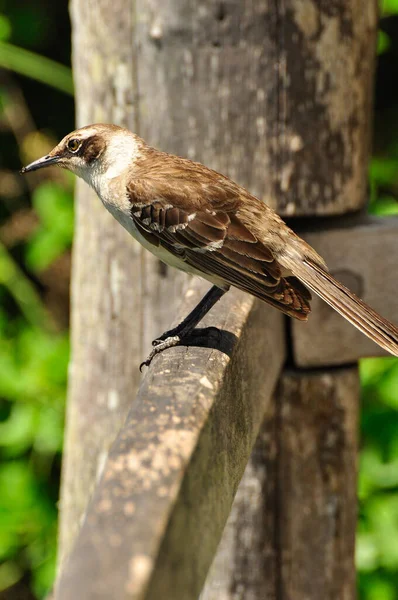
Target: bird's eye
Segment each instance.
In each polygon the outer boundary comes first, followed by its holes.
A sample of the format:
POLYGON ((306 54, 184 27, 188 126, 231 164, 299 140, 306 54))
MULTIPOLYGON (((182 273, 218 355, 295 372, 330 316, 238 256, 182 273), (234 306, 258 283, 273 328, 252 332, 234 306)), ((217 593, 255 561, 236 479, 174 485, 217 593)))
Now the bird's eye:
POLYGON ((81 143, 79 140, 75 139, 70 139, 68 143, 68 149, 73 152, 76 152, 79 148, 81 144, 81 143))

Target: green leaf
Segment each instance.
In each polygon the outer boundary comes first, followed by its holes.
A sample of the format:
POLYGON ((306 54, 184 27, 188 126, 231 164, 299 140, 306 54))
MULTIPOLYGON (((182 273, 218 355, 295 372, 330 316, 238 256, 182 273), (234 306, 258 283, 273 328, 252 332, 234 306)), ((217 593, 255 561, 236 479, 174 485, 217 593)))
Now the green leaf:
POLYGON ((366 600, 396 600, 396 592, 395 587, 393 583, 376 576, 371 580, 367 589, 366 600))
POLYGON ((357 535, 356 544, 356 565, 358 570, 363 571, 372 571, 376 569, 378 564, 378 553, 373 534, 359 532, 357 535))
POLYGON ((382 9, 381 11, 383 16, 391 15, 393 14, 397 14, 398 12, 398 0, 382 0, 382 9))
POLYGON ((372 203, 370 207, 370 213, 381 216, 388 216, 398 214, 398 199, 391 196, 382 196, 377 198, 377 200, 372 203))
POLYGON ((0 591, 5 590, 13 585, 18 582, 21 578, 23 574, 21 569, 15 562, 11 561, 7 561, 0 565, 0 591))
POLYGON ((10 38, 12 29, 10 21, 4 14, 0 14, 0 41, 6 41, 10 38))
POLYGON ((0 40, 0 67, 11 70, 57 89, 70 95, 74 95, 72 74, 70 68, 67 67, 40 55, 0 40))
POLYGON ((377 158, 373 157, 371 161, 370 167, 369 174, 371 181, 375 181, 376 183, 383 184, 387 185, 398 181, 398 160, 390 158, 389 159, 383 158, 377 158))
POLYGON ((0 396, 7 398, 11 401, 29 402, 41 406, 49 405, 59 409, 61 413, 64 400, 67 368, 69 353, 69 343, 66 335, 52 335, 37 329, 26 327, 20 329, 16 335, 9 339, 3 338, 0 348, 0 396))
POLYGON ((378 31, 377 46, 377 54, 380 55, 386 52, 391 46, 391 40, 389 36, 384 31, 380 30, 378 31))
POLYGON ((0 242, 0 284, 4 285, 12 296, 26 318, 32 325, 45 329, 49 329, 49 316, 34 286, 26 276, 4 246, 0 242))
POLYGON ((35 232, 27 245, 26 260, 31 269, 37 272, 44 270, 58 257, 63 254, 65 250, 69 249, 72 243, 74 224, 73 201, 71 192, 54 182, 45 182, 36 188, 32 197, 33 205, 40 219, 40 227, 35 232))
POLYGON ((37 409, 31 404, 15 403, 12 407, 10 415, 6 422, 0 423, 0 446, 6 447, 12 450, 13 455, 22 453, 28 449, 33 442, 35 430, 35 421, 37 417, 37 409))

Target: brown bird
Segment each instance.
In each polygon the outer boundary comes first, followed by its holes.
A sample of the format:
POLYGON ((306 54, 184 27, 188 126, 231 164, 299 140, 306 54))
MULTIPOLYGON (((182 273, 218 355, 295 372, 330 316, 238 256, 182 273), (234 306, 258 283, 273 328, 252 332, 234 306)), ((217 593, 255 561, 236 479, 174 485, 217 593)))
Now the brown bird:
POLYGON ((207 279, 214 285, 193 311, 175 328, 166 332, 153 342, 154 348, 144 364, 149 365, 154 355, 166 348, 179 344, 192 333, 193 329, 216 302, 232 285, 272 305, 291 317, 306 321, 310 312, 311 292, 314 292, 351 323, 380 346, 398 357, 398 329, 357 297, 330 274, 324 261, 308 244, 294 233, 271 208, 230 179, 198 163, 162 152, 147 145, 141 138, 127 130, 114 125, 96 124, 79 129, 69 134, 47 155, 23 168, 22 174, 55 164, 72 171, 93 187, 104 205, 130 234, 162 261, 172 266, 207 279))

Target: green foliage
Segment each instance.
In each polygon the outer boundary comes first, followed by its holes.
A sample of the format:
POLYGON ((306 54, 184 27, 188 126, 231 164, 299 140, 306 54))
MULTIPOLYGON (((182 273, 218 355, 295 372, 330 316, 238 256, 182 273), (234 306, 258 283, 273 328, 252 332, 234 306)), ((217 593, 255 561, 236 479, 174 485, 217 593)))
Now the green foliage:
MULTIPOLYGON (((357 558, 359 593, 361 600, 398 600, 398 360, 394 358, 386 359, 369 359, 361 361, 360 369, 362 386, 361 438, 362 446, 359 475, 359 516, 357 540, 357 558)), ((378 140, 383 152, 372 159, 369 176, 371 193, 370 212, 382 216, 398 214, 397 194, 398 190, 398 145, 394 136, 378 140)), ((378 53, 382 55, 391 51, 395 38, 381 30, 378 41, 378 53)), ((398 0, 384 0, 382 4, 383 15, 391 16, 398 13, 398 0)), ((395 119, 394 113, 388 112, 388 119, 395 119)), ((385 126, 389 130, 389 122, 385 126)))
POLYGON ((70 69, 47 58, 5 42, 0 41, 0 67, 12 70, 22 75, 30 77, 34 79, 68 94, 73 95, 73 82, 70 69))
POLYGON ((0 41, 7 41, 11 36, 11 24, 9 19, 4 15, 0 14, 0 41))
POLYGON ((10 323, 3 311, 0 315, 0 400, 0 464, 0 562, 5 562, 0 569, 0 590, 17 581, 28 567, 33 573, 33 587, 40 598, 47 592, 53 580, 55 564, 56 510, 54 502, 57 492, 48 487, 48 478, 55 460, 59 461, 62 443, 63 415, 67 367, 69 352, 67 335, 50 333, 31 326, 22 317, 10 323))
MULTIPOLYGON (((19 580, 24 571, 28 568, 33 574, 32 586, 40 598, 47 592, 53 580, 55 565, 56 512, 55 502, 57 491, 47 485, 54 461, 58 462, 62 443, 63 415, 69 347, 67 334, 53 332, 43 316, 47 313, 27 276, 17 269, 18 285, 0 285, 0 298, 12 297, 18 305, 21 300, 18 295, 20 289, 31 290, 24 295, 22 309, 15 318, 10 320, 4 308, 0 309, 0 562, 4 563, 0 569, 0 590, 19 580)), ((36 243, 40 245, 40 229, 35 236, 36 243)))
MULTIPOLYGON (((59 477, 63 432, 67 368, 69 357, 68 333, 61 329, 46 300, 45 292, 54 285, 46 282, 52 266, 70 251, 73 232, 73 203, 72 180, 67 178, 51 181, 39 177, 30 197, 21 196, 8 205, 0 203, 0 228, 12 222, 22 209, 32 215, 35 224, 18 243, 10 247, 0 240, 0 595, 11 586, 28 579, 21 596, 29 592, 27 585, 38 598, 43 598, 52 586, 55 572, 59 477)), ((32 50, 19 47, 15 42, 46 51, 43 40, 50 40, 52 32, 45 29, 47 5, 36 3, 34 8, 27 3, 23 10, 8 0, 8 11, 2 12, 4 1, 0 3, 0 67, 49 85, 63 94, 73 94, 73 88, 70 68, 48 59, 32 50)), ((12 94, 16 82, 7 76, 0 88, 0 119, 2 109, 8 108, 8 115, 16 119, 11 128, 18 131, 20 121, 27 123, 21 131, 28 131, 33 116, 19 112, 25 108, 12 94)), ((11 171, 19 166, 11 162, 8 142, 3 164, 11 171)), ((37 106, 42 106, 50 95, 40 90, 37 106)), ((19 154, 24 156, 27 146, 19 137, 19 154)), ((62 125, 64 131, 72 128, 72 112, 70 120, 62 125)), ((59 97, 57 106, 63 102, 59 97)))
POLYGON ((396 14, 398 14, 398 0, 382 0, 381 5, 382 10, 382 14, 385 16, 396 14))
POLYGON ((51 86, 67 94, 73 95, 73 83, 71 69, 45 57, 12 44, 8 42, 12 34, 12 24, 10 19, 5 15, 0 13, 0 67, 11 70, 40 82, 51 86))
POLYGON ((380 30, 378 33, 377 46, 377 54, 380 55, 388 51, 391 46, 391 40, 387 33, 384 32, 380 30))
MULTIPOLYGON (((361 361, 360 370, 362 386, 362 416, 361 421, 362 447, 359 475, 359 516, 357 540, 357 564, 359 575, 359 591, 361 600, 398 600, 398 359, 392 357, 381 359, 369 359, 361 361)), ((384 215, 398 214, 398 203, 394 191, 398 184, 398 154, 393 144, 389 149, 389 158, 373 158, 370 169, 371 200, 370 209, 373 214, 384 215)))
MULTIPOLYGON (((22 270, 12 256, 2 244, 0 244, 0 285, 4 286, 9 292, 29 323, 43 328, 48 319, 48 316, 44 308, 39 295, 35 287, 30 280, 24 274, 22 270)), ((5 314, 2 318, 6 319, 5 314)))
POLYGON ((54 464, 59 464, 63 430, 63 416, 69 348, 68 335, 55 331, 54 324, 34 282, 33 274, 42 272, 66 251, 70 249, 73 230, 72 186, 65 187, 55 182, 45 182, 34 188, 32 203, 39 221, 38 225, 25 244, 24 271, 6 248, 0 245, 0 564, 0 591, 17 582, 27 570, 32 573, 32 586, 38 597, 43 597, 52 584, 55 567, 56 531, 57 513, 55 503, 58 491, 49 484, 54 464), (12 319, 6 306, 14 306, 12 319))
POLYGON ((67 249, 71 246, 73 233, 73 205, 70 192, 55 182, 45 182, 36 188, 32 196, 33 207, 40 219, 40 226, 27 245, 26 263, 33 271, 39 271, 46 268, 67 249))

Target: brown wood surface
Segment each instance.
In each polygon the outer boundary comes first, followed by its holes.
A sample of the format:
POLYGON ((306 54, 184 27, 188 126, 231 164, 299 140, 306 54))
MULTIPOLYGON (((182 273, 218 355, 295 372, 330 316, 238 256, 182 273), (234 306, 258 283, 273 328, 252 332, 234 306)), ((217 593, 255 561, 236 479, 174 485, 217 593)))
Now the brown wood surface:
MULTIPOLYGON (((79 541, 58 587, 60 598, 193 598, 199 591, 264 411, 271 385, 283 358, 281 316, 263 307, 247 319, 256 326, 247 328, 228 366, 224 355, 208 349, 174 349, 158 359, 143 383, 138 400, 132 404, 139 381, 137 367, 149 349, 149 341, 172 322, 181 293, 183 277, 162 266, 132 241, 83 183, 78 184, 77 229, 74 252, 72 336, 72 358, 61 504, 60 557, 67 555, 83 521, 79 541), (108 459, 109 450, 130 408, 130 416, 108 459), (136 453, 147 460, 143 479, 136 453), (87 502, 96 483, 95 495, 85 520, 87 502), (172 448, 167 445, 167 431, 171 431, 172 448), (163 470, 165 452, 171 463, 163 470), (150 435, 153 453, 147 454, 150 435), (175 415, 181 426, 169 419, 175 415), (126 478, 126 463, 132 474, 126 478), (256 315, 267 315, 265 322, 256 315)), ((360 208, 365 202, 370 106, 377 4, 374 0, 325 1, 307 0, 202 2, 191 0, 96 0, 71 0, 78 125, 101 121, 124 124, 160 148, 196 159, 229 175, 287 215, 334 214, 360 208)), ((226 296, 210 317, 215 325, 242 317, 252 300, 235 292, 226 296), (219 312, 234 301, 236 314, 219 312)), ((244 573, 242 552, 238 590, 256 589, 255 576, 244 573)), ((251 556, 260 565, 262 554, 255 541, 251 556)), ((338 386, 338 371, 329 373, 332 384, 338 386)), ((268 578, 258 575, 259 589, 268 578)), ((316 388, 308 401, 318 398, 316 388)))
MULTIPOLYGON (((58 583, 57 600, 126 598, 137 600, 196 600, 215 552, 237 488, 284 362, 283 320, 280 315, 270 319, 270 308, 235 290, 223 298, 204 322, 205 326, 222 325, 222 336, 214 335, 216 347, 222 347, 223 351, 210 348, 173 348, 155 359, 140 388, 136 402, 132 403, 127 419, 111 449, 73 550, 58 583)), ((187 293, 184 311, 193 306, 206 286, 202 282, 187 293)))
MULTIPOLYGON (((387 218, 364 218, 352 219, 328 229, 319 225, 314 225, 316 230, 306 234, 305 238, 325 259, 333 275, 340 280, 381 314, 396 324, 398 320, 397 284, 398 276, 398 219, 394 217, 387 218)), ((346 364, 357 360, 361 357, 388 355, 384 351, 347 322, 321 300, 313 295, 312 310, 307 323, 290 322, 295 365, 305 367, 346 364)))
POLYGON ((162 149, 196 159, 226 174, 285 215, 339 214, 362 207, 366 200, 367 164, 370 144, 371 106, 377 20, 377 0, 321 0, 241 1, 151 0, 137 0, 136 40, 139 45, 137 86, 145 113, 145 125, 140 121, 140 132, 152 143, 158 143, 162 149))
POLYGON ((306 374, 296 373, 286 373, 282 379, 277 396, 280 415, 280 446, 278 452, 278 547, 280 554, 281 567, 278 600, 318 600, 322 598, 333 600, 354 600, 356 596, 355 554, 357 446, 359 380, 357 369, 353 367, 339 370, 321 371, 306 374))
POLYGON ((275 411, 276 403, 274 397, 267 407, 266 414, 260 432, 236 494, 233 505, 214 559, 199 600, 272 600, 278 598, 277 587, 279 565, 276 544, 276 536, 278 524, 276 508, 277 504, 277 461, 278 439, 277 422, 275 411))
MULTIPOLYGON (((139 383, 138 361, 143 352, 144 302, 144 269, 141 250, 104 209, 95 194, 79 179, 76 192, 76 225, 73 258, 72 281, 72 361, 70 369, 67 411, 67 420, 60 503, 59 556, 60 562, 69 551, 79 528, 84 511, 110 446, 126 415, 131 398, 139 383)), ((131 55, 132 21, 128 2, 123 0, 90 2, 74 0, 70 3, 73 29, 73 62, 76 93, 77 126, 100 121, 111 121, 133 127, 136 120, 135 90, 133 84, 131 55)), ((151 306, 151 297, 146 300, 151 306)))
POLYGON ((356 596, 354 555, 356 520, 356 494, 358 403, 359 384, 357 368, 350 368, 309 372, 287 372, 282 376, 274 403, 270 405, 260 434, 240 485, 214 561, 210 570, 200 600, 318 600, 325 598, 332 600, 353 600, 356 596))
MULTIPOLYGON (((263 99, 266 81, 273 87, 275 58, 266 39, 269 23, 276 21, 272 14, 260 24, 266 2, 262 0, 256 8, 247 5, 242 12, 239 2, 225 5, 228 13, 224 20, 223 8, 182 0, 162 1, 97 0, 94 4, 85 0, 72 0, 73 56, 78 126, 103 121, 124 125, 143 136, 152 144, 180 154, 200 159, 210 166, 221 169, 251 186, 264 185, 267 160, 262 123, 273 102, 263 99), (227 41, 224 49, 217 46, 214 34, 227 41)), ((130 238, 105 210, 95 195, 82 181, 77 187, 76 232, 74 250, 72 292, 72 349, 61 503, 59 557, 67 554, 110 446, 125 416, 140 379, 137 367, 149 351, 151 340, 171 325, 186 276, 162 265, 130 238)))

